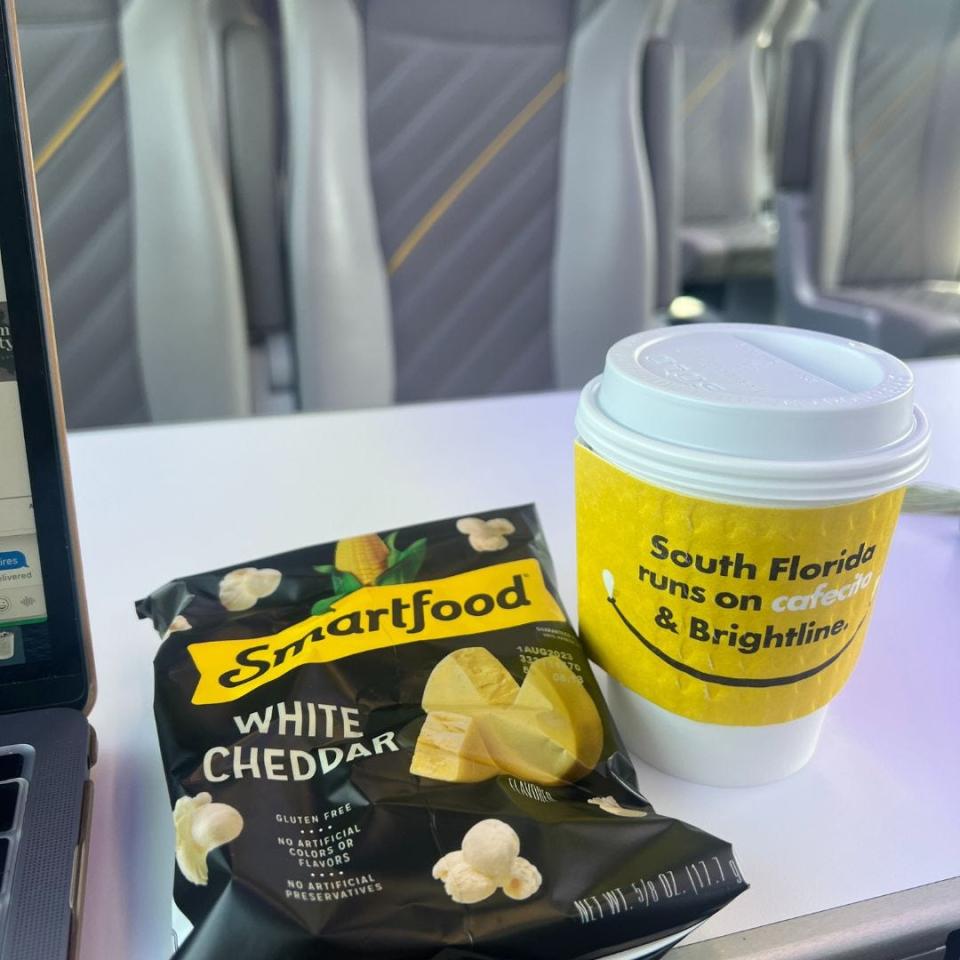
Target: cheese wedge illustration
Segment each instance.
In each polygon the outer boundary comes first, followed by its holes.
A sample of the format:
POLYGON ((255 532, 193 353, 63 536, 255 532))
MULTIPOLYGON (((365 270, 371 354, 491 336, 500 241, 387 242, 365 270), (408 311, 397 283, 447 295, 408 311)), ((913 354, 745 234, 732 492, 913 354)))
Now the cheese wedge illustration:
POLYGON ((429 713, 436 711, 449 711, 467 715, 481 713, 492 707, 511 705, 518 694, 519 687, 510 673, 490 651, 481 647, 468 647, 454 651, 437 663, 428 679, 422 698, 423 709, 429 713))
POLYGON ((410 768, 411 774, 449 782, 477 782, 493 778, 500 772, 490 758, 477 718, 444 711, 436 711, 428 714, 419 735, 410 768))
POLYGON ((492 761, 505 772, 547 786, 577 781, 595 767, 600 758, 603 744, 602 722, 593 700, 577 677, 559 657, 551 656, 539 659, 532 664, 512 707, 491 709, 480 718, 483 736, 492 761))
POLYGON ((534 660, 521 687, 497 658, 485 648, 473 647, 454 651, 436 665, 425 687, 421 705, 428 714, 420 733, 411 766, 413 774, 451 782, 477 782, 504 773, 550 787, 579 780, 596 766, 603 748, 603 726, 594 701, 575 674, 555 655, 534 660))

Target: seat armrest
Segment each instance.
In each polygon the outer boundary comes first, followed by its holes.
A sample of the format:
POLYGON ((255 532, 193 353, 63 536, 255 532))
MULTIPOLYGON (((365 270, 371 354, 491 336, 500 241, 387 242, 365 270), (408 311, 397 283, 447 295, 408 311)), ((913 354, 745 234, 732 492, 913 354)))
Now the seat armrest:
POLYGON ((776 163, 776 210, 779 227, 776 261, 777 284, 785 322, 789 325, 831 333, 870 343, 877 343, 882 321, 881 312, 872 306, 842 300, 822 290, 811 259, 811 211, 816 149, 816 116, 820 91, 819 72, 822 58, 819 41, 806 37, 794 43, 789 51, 785 110, 776 163))
POLYGON ((656 230, 646 140, 642 122, 645 53, 660 6, 635 0, 606 0, 577 32, 571 45, 565 94, 552 291, 552 345, 556 384, 562 388, 579 388, 603 366, 607 345, 650 325, 655 298, 656 230))
POLYGON ((793 43, 788 52, 787 84, 781 131, 777 131, 778 150, 775 160, 775 179, 778 190, 789 191, 809 190, 813 179, 815 127, 814 121, 819 93, 819 75, 821 63, 820 43, 808 38, 793 43))
POLYGON ((395 401, 395 373, 392 311, 389 286, 371 184, 367 123, 363 23, 353 0, 286 0, 280 6, 284 42, 288 139, 288 167, 287 234, 299 397, 304 410, 343 409, 387 405, 395 401))
POLYGON ((682 124, 681 120, 682 52, 669 38, 655 37, 648 42, 643 60, 642 113, 652 188, 656 235, 655 307, 666 309, 679 291, 679 272, 680 250, 679 227, 682 214, 682 124))
POLYGON ((121 21, 131 154, 134 220, 136 320, 148 405, 155 420, 168 421, 250 415, 252 409, 246 315, 242 272, 223 157, 216 131, 217 117, 208 97, 205 77, 208 24, 190 0, 135 0, 125 5, 121 21))
POLYGON ((809 251, 805 239, 807 234, 806 223, 809 217, 809 200, 805 194, 797 192, 780 192, 777 196, 777 212, 779 223, 779 237, 776 256, 778 288, 786 320, 789 325, 831 333, 869 343, 876 343, 882 320, 882 312, 871 306, 842 300, 820 290, 814 279, 809 251))

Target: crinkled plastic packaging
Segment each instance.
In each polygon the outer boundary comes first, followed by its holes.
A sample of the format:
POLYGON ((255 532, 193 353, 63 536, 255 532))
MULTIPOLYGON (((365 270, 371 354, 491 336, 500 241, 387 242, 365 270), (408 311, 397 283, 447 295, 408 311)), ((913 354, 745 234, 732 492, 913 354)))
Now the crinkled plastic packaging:
POLYGON ((549 554, 532 505, 349 538, 172 581, 137 604, 164 639, 156 657, 156 720, 173 810, 177 859, 173 898, 193 929, 179 947, 177 959, 336 960, 542 960, 658 956, 746 888, 728 843, 656 812, 643 796, 579 641, 559 603, 549 554))

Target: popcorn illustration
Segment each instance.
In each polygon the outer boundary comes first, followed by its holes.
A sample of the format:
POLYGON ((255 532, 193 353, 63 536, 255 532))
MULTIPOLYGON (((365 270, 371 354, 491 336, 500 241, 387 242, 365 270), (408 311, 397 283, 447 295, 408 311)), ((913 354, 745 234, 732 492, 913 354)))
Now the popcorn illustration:
POLYGON ((228 610, 236 612, 251 609, 259 599, 265 598, 275 592, 280 583, 282 575, 279 571, 267 568, 260 569, 249 567, 231 571, 222 578, 219 585, 219 596, 221 604, 228 610))
POLYGON ((510 521, 504 518, 495 518, 487 521, 474 517, 460 518, 456 524, 457 530, 462 534, 466 535, 472 548, 477 552, 502 550, 508 546, 507 537, 515 532, 515 527, 510 521))
POLYGON ((606 812, 614 815, 623 817, 640 818, 647 815, 646 811, 624 807, 617 802, 613 796, 605 796, 603 797, 596 797, 588 799, 588 803, 597 806, 606 812))
POLYGON ((509 876, 513 864, 519 855, 520 843, 518 835, 508 824, 496 819, 486 819, 475 824, 465 835, 462 842, 462 852, 464 860, 472 867, 490 877, 500 879, 509 876))
POLYGON ((442 881, 447 894, 457 903, 476 903, 488 898, 500 887, 508 897, 515 900, 528 899, 538 891, 542 883, 542 877, 538 869, 526 859, 519 856, 520 840, 513 828, 498 819, 486 819, 475 824, 464 836, 461 849, 444 855, 433 867, 433 877, 442 881))
POLYGON ((196 885, 206 885, 208 881, 207 856, 213 850, 236 839, 243 830, 244 823, 242 815, 234 808, 227 804, 212 802, 211 793, 203 792, 193 797, 186 796, 178 799, 173 811, 177 863, 185 878, 196 885))
POLYGON ((462 851, 458 850, 449 853, 440 858, 433 867, 432 875, 434 879, 438 879, 442 881, 446 881, 452 869, 459 864, 465 862, 462 851))
POLYGON ((496 891, 497 887, 496 881, 474 869, 465 862, 458 862, 450 869, 444 882, 444 888, 447 893, 455 902, 467 904, 479 902, 486 899, 496 891))
POLYGON ((512 865, 509 876, 503 886, 504 893, 512 899, 517 900, 527 899, 537 892, 542 882, 542 877, 538 869, 526 859, 518 856, 512 865))

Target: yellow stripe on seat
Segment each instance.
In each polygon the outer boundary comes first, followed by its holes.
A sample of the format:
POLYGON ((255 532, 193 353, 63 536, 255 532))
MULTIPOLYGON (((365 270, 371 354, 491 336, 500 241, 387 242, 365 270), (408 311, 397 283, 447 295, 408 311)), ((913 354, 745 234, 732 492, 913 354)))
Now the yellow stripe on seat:
POLYGON ((566 78, 565 71, 559 71, 549 81, 494 138, 466 168, 432 206, 398 247, 388 261, 388 272, 392 275, 399 269, 429 232, 479 175, 507 145, 543 108, 564 85, 566 78))
POLYGON ((927 66, 925 69, 918 71, 907 86, 883 108, 867 130, 853 146, 853 159, 859 160, 872 150, 882 138, 886 134, 892 129, 897 121, 918 96, 924 92, 924 88, 932 84, 936 77, 937 71, 936 66, 927 66))
POLYGON ((722 58, 685 97, 682 106, 684 116, 688 116, 697 109, 719 84, 736 61, 737 52, 733 51, 722 58))
POLYGON ((124 71, 124 62, 118 59, 104 74, 48 142, 35 157, 35 170, 38 174, 52 159, 63 145, 115 84, 124 71))

